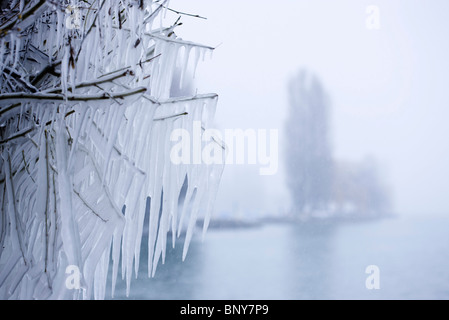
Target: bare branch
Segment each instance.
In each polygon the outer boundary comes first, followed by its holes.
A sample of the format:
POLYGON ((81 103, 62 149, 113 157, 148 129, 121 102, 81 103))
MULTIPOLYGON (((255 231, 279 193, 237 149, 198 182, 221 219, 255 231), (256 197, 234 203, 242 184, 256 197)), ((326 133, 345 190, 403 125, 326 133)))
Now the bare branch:
POLYGON ((204 19, 207 20, 207 18, 199 15, 196 15, 183 12, 172 9, 168 7, 164 7, 168 10, 175 13, 180 15, 184 15, 196 18, 204 19))

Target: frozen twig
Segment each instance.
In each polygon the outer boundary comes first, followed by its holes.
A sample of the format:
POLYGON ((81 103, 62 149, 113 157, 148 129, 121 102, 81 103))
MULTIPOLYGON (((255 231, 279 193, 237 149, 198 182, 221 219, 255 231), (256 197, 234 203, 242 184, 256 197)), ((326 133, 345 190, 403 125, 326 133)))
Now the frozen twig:
POLYGON ((37 90, 33 85, 29 83, 16 71, 8 67, 4 67, 4 71, 13 77, 16 81, 18 83, 25 89, 26 89, 33 93, 37 92, 37 90))
MULTIPOLYGON (((118 99, 122 99, 126 97, 144 93, 148 89, 141 87, 129 91, 118 93, 107 93, 92 95, 74 95, 52 94, 48 94, 38 93, 34 94, 24 93, 18 93, 0 94, 0 101, 5 101, 11 103, 18 101, 27 100, 36 100, 59 101, 72 101, 76 102, 89 101, 101 100, 118 99)), ((0 115, 4 113, 4 111, 0 109, 0 115)))
POLYGON ((164 7, 168 10, 177 14, 182 15, 188 16, 196 18, 204 19, 207 20, 207 18, 202 16, 188 13, 179 11, 168 7, 164 7))
POLYGON ((100 216, 92 207, 81 195, 79 192, 74 189, 73 190, 73 191, 83 203, 90 211, 102 221, 106 223, 109 221, 105 219, 100 216))
POLYGON ((10 141, 17 139, 21 137, 25 137, 28 134, 34 131, 36 127, 34 126, 27 128, 20 131, 12 135, 5 139, 0 141, 0 145, 4 144, 10 141))
POLYGON ((215 48, 213 47, 200 44, 189 41, 186 41, 162 35, 149 32, 146 32, 145 35, 159 40, 178 44, 188 46, 203 48, 210 50, 215 50, 215 48))
POLYGON ((0 27, 0 37, 4 36, 11 30, 19 23, 29 18, 30 17, 40 8, 48 1, 45 0, 40 0, 37 4, 30 8, 26 11, 22 13, 18 13, 13 21, 11 21, 1 26, 0 27))
POLYGON ((182 113, 173 115, 164 117, 156 118, 153 119, 153 121, 162 121, 170 119, 175 118, 182 116, 188 115, 187 111, 182 113))
POLYGON ((219 96, 216 94, 202 94, 198 95, 185 97, 181 97, 173 98, 162 100, 158 100, 153 97, 148 95, 144 95, 143 97, 148 100, 157 105, 172 104, 183 102, 187 102, 191 101, 200 100, 215 99, 219 96))
POLYGON ((164 2, 155 9, 151 14, 146 17, 145 17, 143 22, 144 24, 148 23, 157 16, 157 15, 164 7, 168 0, 164 0, 164 2))

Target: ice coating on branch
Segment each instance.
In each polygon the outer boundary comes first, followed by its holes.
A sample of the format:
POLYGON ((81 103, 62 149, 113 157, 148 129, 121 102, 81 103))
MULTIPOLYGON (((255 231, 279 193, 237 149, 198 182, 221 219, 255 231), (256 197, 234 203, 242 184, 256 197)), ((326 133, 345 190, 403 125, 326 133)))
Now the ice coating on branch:
POLYGON ((211 126, 218 97, 213 94, 171 98, 170 91, 176 72, 180 71, 180 88, 191 82, 198 62, 212 48, 179 39, 174 32, 177 23, 164 27, 170 17, 167 13, 168 1, 144 1, 143 9, 138 1, 71 1, 70 8, 62 1, 21 1, 0 19, 1 30, 0 67, 3 72, 0 78, 0 298, 16 299, 105 298, 108 269, 112 267, 112 296, 119 272, 126 280, 128 294, 131 289, 131 278, 138 272, 142 235, 148 228, 149 275, 154 277, 159 263, 164 262, 167 245, 175 246, 176 238, 185 234, 183 260, 187 252, 198 218, 204 218, 206 229, 223 167, 219 165, 191 164, 174 165, 169 157, 172 145, 170 134, 177 129, 184 129, 192 135, 195 121, 200 122, 203 129, 211 126), (187 186, 185 201, 180 202, 179 198, 183 186, 187 186), (70 270, 79 269, 79 282, 70 270), (144 225, 146 211, 149 211, 148 227, 144 225))

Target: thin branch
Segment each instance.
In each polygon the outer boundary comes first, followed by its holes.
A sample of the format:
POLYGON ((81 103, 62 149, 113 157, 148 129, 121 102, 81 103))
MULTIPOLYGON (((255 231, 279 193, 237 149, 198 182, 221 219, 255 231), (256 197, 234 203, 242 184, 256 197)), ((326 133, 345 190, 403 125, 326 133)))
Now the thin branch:
POLYGON ((20 74, 16 71, 6 66, 5 65, 4 69, 7 73, 15 79, 23 88, 28 90, 33 93, 37 92, 37 90, 33 85, 29 83, 24 79, 23 79, 21 74, 20 74))
POLYGON ((154 97, 147 95, 143 95, 144 98, 150 101, 154 104, 160 105, 167 104, 171 104, 175 103, 184 102, 207 99, 215 99, 219 96, 216 94, 200 94, 202 95, 198 95, 186 97, 171 98, 169 99, 159 101, 154 98, 154 97))
MULTIPOLYGON (((216 138, 213 136, 210 138, 224 150, 226 151, 226 146, 225 142, 218 138, 216 138)), ((201 128, 203 132, 206 131, 206 130, 207 129, 202 126, 201 128)))
POLYGON ((79 198, 88 209, 101 220, 105 223, 109 222, 108 221, 100 216, 87 202, 80 194, 80 193, 73 189, 73 191, 79 198))
POLYGON ((113 97, 104 89, 99 86, 100 85, 95 84, 94 86, 102 91, 110 98, 120 106, 123 105, 123 104, 113 97))
POLYGON ((156 33, 162 34, 160 33, 169 34, 177 27, 183 25, 183 23, 181 22, 179 22, 181 18, 181 16, 179 16, 177 20, 176 20, 174 24, 169 27, 162 27, 157 29, 153 29, 152 32, 158 34, 156 33))
MULTIPOLYGON (((92 86, 96 86, 108 82, 112 82, 112 81, 129 75, 134 76, 134 73, 131 66, 126 67, 122 68, 102 75, 98 78, 94 80, 83 82, 75 85, 76 90, 77 89, 92 86)), ((136 66, 140 66, 143 64, 148 63, 161 56, 161 54, 160 54, 141 62, 137 63, 136 66)), ((58 93, 62 92, 62 88, 57 88, 44 92, 47 93, 58 93)), ((72 90, 72 88, 68 88, 68 92, 72 90)))
MULTIPOLYGON (((44 270, 47 274, 48 262, 49 241, 48 226, 48 220, 49 192, 50 190, 49 185, 50 181, 49 174, 49 160, 48 147, 49 149, 48 142, 48 135, 47 130, 44 131, 45 139, 45 150, 46 172, 46 187, 47 185, 45 204, 45 268, 44 270)), ((50 279, 48 278, 47 277, 48 283, 50 286, 50 279)), ((47 276, 48 277, 48 273, 47 276)))
MULTIPOLYGON (((118 218, 122 221, 123 221, 124 217, 121 214, 115 203, 112 199, 113 199, 111 194, 109 190, 105 184, 103 182, 102 186, 104 191, 106 195, 118 218)), ((93 166, 97 175, 100 176, 100 170, 98 167, 98 165, 90 151, 85 147, 83 145, 79 145, 79 150, 84 152, 88 155, 91 160, 93 164, 93 166)), ((147 175, 144 173, 143 171, 143 175, 147 175)))
POLYGON ((188 115, 188 112, 184 112, 182 113, 173 115, 165 117, 155 118, 154 117, 153 121, 161 121, 170 119, 186 115, 188 115))
MULTIPOLYGON (((140 168, 137 167, 134 161, 133 161, 126 155, 114 144, 113 145, 113 149, 118 155, 120 157, 126 162, 138 173, 144 176, 146 175, 145 171, 140 168)), ((95 121, 92 121, 93 126, 96 128, 101 137, 105 138, 105 139, 107 143, 108 139, 103 132, 99 127, 95 121)), ((94 161, 94 159, 91 155, 86 148, 85 152, 90 156, 92 161, 94 161)), ((98 175, 100 176, 99 172, 98 170, 98 175)))
POLYGON ((213 47, 208 46, 196 43, 190 41, 186 41, 172 38, 161 35, 156 34, 147 32, 145 32, 144 35, 154 38, 164 41, 178 44, 183 45, 197 47, 204 48, 210 50, 215 50, 215 48, 213 47))
POLYGON ((9 106, 4 108, 5 109, 0 109, 0 116, 9 111, 22 105, 20 104, 22 103, 15 103, 9 106))
MULTIPOLYGON (((122 73, 116 77, 114 74, 120 72, 129 72, 130 75, 134 75, 132 68, 132 66, 127 66, 104 74, 99 77, 98 78, 94 83, 94 80, 91 84, 91 85, 98 84, 105 82, 111 82, 116 79, 122 77, 123 75, 122 73), (108 77, 107 80, 103 81, 102 77, 108 77)), ((139 62, 134 65, 136 66, 140 66, 141 68, 142 64, 143 64, 151 62, 162 55, 163 54, 159 54, 155 56, 139 62)))
POLYGON ((203 19, 207 20, 207 18, 199 15, 196 15, 183 12, 172 9, 168 7, 163 7, 170 11, 180 15, 190 16, 191 17, 203 19))
MULTIPOLYGON (((83 45, 85 40, 92 30, 96 23, 97 18, 103 7, 106 1, 107 0, 104 0, 101 4, 98 10, 95 15, 94 19, 88 30, 83 36, 81 41, 80 48, 75 58, 75 62, 78 62, 79 57, 83 48, 83 45)), ((86 21, 87 23, 87 18, 86 21)), ((90 12, 89 10, 88 12, 90 12)), ((92 5, 93 7, 93 4, 92 5)))
POLYGON ((22 13, 18 13, 15 20, 12 21, 0 27, 0 37, 1 37, 7 34, 7 32, 14 28, 18 22, 19 23, 25 20, 31 16, 41 7, 48 1, 44 0, 40 0, 38 3, 26 11, 22 13))
MULTIPOLYGON (((117 93, 90 95, 67 95, 67 96, 60 94, 46 94, 38 93, 34 94, 24 93, 20 93, 0 94, 0 101, 8 101, 12 103, 16 101, 27 100, 37 100, 60 101, 75 101, 75 102, 99 100, 122 99, 126 97, 138 94, 144 93, 147 89, 143 87, 141 87, 125 92, 117 93)), ((0 110, 0 115, 4 113, 4 110, 0 110)), ((12 107, 7 107, 10 109, 12 107)))
POLYGON ((61 60, 58 61, 53 63, 52 63, 43 68, 37 75, 32 78, 31 83, 32 85, 36 85, 37 84, 43 79, 45 75, 49 74, 55 76, 60 76, 60 74, 56 73, 56 72, 55 68, 61 64, 61 60))
POLYGON ((143 23, 145 24, 149 22, 152 19, 157 16, 161 9, 165 7, 165 3, 166 4, 168 0, 165 0, 161 5, 152 12, 149 16, 145 17, 143 23))
POLYGON ((4 158, 6 170, 5 175, 6 182, 8 195, 8 200, 13 209, 11 214, 15 216, 9 219, 14 221, 16 235, 21 252, 24 263, 27 267, 28 263, 27 259, 25 256, 25 245, 22 236, 24 232, 23 227, 20 220, 19 215, 17 211, 16 202, 14 191, 12 172, 11 159, 9 152, 8 153, 7 158, 4 158))
POLYGON ((29 132, 30 133, 36 129, 36 127, 34 126, 27 129, 22 130, 5 139, 0 141, 0 145, 19 138, 22 137, 26 136, 29 132))
POLYGON ((37 183, 36 182, 32 176, 30 171, 29 170, 29 165, 26 161, 25 157, 25 153, 23 149, 22 152, 22 156, 25 167, 25 169, 28 174, 33 182, 33 183, 37 183))
POLYGON ((1 207, 1 220, 0 241, 0 259, 1 257, 3 252, 4 246, 4 242, 6 235, 6 230, 7 220, 5 207, 6 203, 5 199, 6 191, 6 184, 0 183, 3 184, 2 200, 1 207))
MULTIPOLYGON (((70 110, 72 111, 67 112, 64 117, 65 118, 66 118, 71 115, 75 113, 75 110, 70 110)), ((44 125, 49 126, 52 124, 53 120, 50 120, 44 125)))
MULTIPOLYGON (((127 76, 128 75, 134 75, 133 71, 128 68, 124 68, 119 70, 118 71, 122 71, 120 74, 113 74, 117 72, 117 71, 114 72, 109 73, 110 75, 109 76, 104 78, 105 79, 100 79, 104 76, 101 76, 97 79, 80 83, 75 85, 75 89, 83 88, 91 86, 96 86, 103 83, 110 82, 116 79, 127 76)), ((44 93, 61 93, 63 89, 59 88, 55 88, 55 89, 48 90, 41 92, 44 93)), ((68 87, 68 91, 72 92, 72 87, 68 87)))

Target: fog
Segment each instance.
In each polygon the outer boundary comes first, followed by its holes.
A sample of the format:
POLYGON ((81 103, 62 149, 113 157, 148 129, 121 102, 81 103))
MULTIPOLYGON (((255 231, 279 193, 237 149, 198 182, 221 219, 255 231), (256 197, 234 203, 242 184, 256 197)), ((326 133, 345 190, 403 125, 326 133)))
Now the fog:
MULTIPOLYGON (((448 137, 449 96, 447 88, 449 69, 449 23, 446 18, 449 7, 448 1, 353 0, 248 1, 171 0, 170 8, 208 18, 181 17, 184 24, 175 31, 183 38, 216 47, 212 58, 199 64, 195 85, 199 93, 216 92, 219 96, 215 127, 221 130, 279 130, 279 168, 275 175, 260 175, 260 164, 226 164, 212 220, 230 218, 250 223, 211 225, 203 243, 195 237, 191 253, 181 267, 175 263, 163 265, 154 279, 140 281, 136 297, 154 298, 245 299, 447 299, 449 244, 447 233, 449 204, 445 193, 449 188, 449 154, 448 137), (308 217, 309 211, 340 212, 348 199, 354 204, 356 213, 387 209, 394 219, 353 220, 313 219, 307 223, 259 223, 261 217, 293 214, 300 218, 308 217), (380 288, 369 279, 377 272, 380 288)), ((180 257, 180 249, 176 248, 166 254, 169 258, 180 257)))
MULTIPOLYGON (((449 7, 447 1, 358 1, 279 1, 275 3, 266 1, 236 1, 216 2, 196 0, 186 2, 173 0, 172 7, 204 16, 207 20, 185 16, 182 20, 187 21, 177 32, 180 36, 217 47, 212 58, 200 65, 196 84, 204 92, 216 92, 220 95, 215 125, 220 129, 232 128, 279 129, 280 151, 288 138, 284 134, 288 105, 288 80, 302 68, 313 71, 321 80, 329 95, 331 103, 331 140, 334 158, 349 161, 360 161, 370 156, 376 159, 392 194, 394 212, 400 214, 447 214, 449 204, 445 192, 449 186, 449 150, 446 138, 449 130, 445 123, 449 115, 449 97, 447 89, 449 66, 448 22, 446 17, 449 7), (367 10, 368 5, 376 5, 379 10, 379 29, 370 29, 367 25, 370 14, 367 10)), ((231 165, 226 167, 215 213, 232 212, 278 213, 290 210, 292 201, 285 183, 285 154, 279 153, 279 172, 273 176, 259 176, 256 166, 231 165)))

